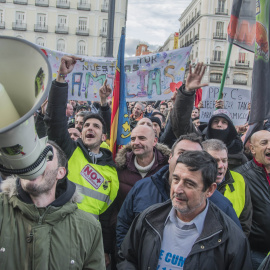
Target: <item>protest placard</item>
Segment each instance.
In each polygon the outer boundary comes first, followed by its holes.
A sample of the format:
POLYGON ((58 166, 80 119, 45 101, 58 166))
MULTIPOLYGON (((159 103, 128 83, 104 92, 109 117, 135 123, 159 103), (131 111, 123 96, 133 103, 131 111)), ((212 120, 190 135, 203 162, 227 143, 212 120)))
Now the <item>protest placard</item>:
MULTIPOLYGON (((186 63, 190 53, 191 46, 175 50, 156 53, 138 57, 125 58, 126 90, 126 101, 164 100, 171 98, 172 94, 184 79, 186 63)), ((69 94, 68 98, 71 100, 88 100, 92 101, 99 100, 98 93, 99 89, 107 78, 108 83, 112 88, 115 71, 115 58, 95 57, 85 57, 77 63, 72 73, 68 74, 66 79, 69 84, 69 94)), ((41 47, 47 56, 52 68, 53 78, 56 78, 58 68, 60 64, 60 60, 64 53, 41 47)))
MULTIPOLYGON (((247 123, 248 111, 248 104, 250 101, 251 95, 251 91, 246 89, 232 88, 224 87, 223 94, 224 105, 224 109, 228 110, 230 112, 232 120, 235 125, 241 125, 247 123)), ((203 108, 200 111, 200 122, 208 122, 212 114, 215 109, 215 101, 217 100, 219 91, 219 87, 213 86, 208 86, 203 88, 202 95, 203 108)))

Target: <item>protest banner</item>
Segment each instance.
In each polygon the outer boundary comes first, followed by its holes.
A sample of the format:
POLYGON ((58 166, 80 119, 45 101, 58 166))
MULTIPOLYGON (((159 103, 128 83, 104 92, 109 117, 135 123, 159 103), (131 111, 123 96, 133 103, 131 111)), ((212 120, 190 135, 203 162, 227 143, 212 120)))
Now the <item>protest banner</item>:
MULTIPOLYGON (((224 108, 230 112, 232 120, 235 125, 242 125, 247 122, 248 112, 248 103, 250 102, 251 92, 250 90, 235 88, 231 88, 225 87, 223 91, 224 108)), ((203 108, 200 111, 200 122, 208 122, 211 117, 213 112, 215 109, 215 101, 218 99, 219 87, 213 86, 208 86, 203 88, 202 95, 203 108)))
MULTIPOLYGON (((172 94, 184 79, 186 63, 192 47, 191 46, 175 50, 157 53, 138 57, 125 58, 126 90, 126 101, 132 101, 163 100, 170 99, 172 94)), ((85 57, 77 63, 72 73, 67 76, 66 80, 69 84, 69 94, 68 99, 73 100, 99 101, 98 92, 107 77, 108 84, 112 87, 114 79, 116 58, 92 57, 85 57)), ((58 68, 60 64, 60 60, 64 53, 47 49, 48 48, 40 47, 47 56, 52 68, 53 78, 56 78, 58 68)))

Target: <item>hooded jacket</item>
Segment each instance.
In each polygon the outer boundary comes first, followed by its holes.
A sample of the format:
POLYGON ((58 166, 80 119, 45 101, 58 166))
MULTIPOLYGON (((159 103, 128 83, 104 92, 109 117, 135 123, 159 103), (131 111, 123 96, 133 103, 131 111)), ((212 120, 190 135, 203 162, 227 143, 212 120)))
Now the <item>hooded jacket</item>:
MULTIPOLYGON (((203 229, 201 234, 195 242, 190 252, 185 261, 183 270, 189 269, 212 270, 251 270, 252 268, 248 241, 243 233, 232 220, 221 211, 210 201, 209 206, 204 223, 203 229)), ((119 252, 119 256, 121 260, 118 265, 118 270, 153 269, 157 269, 162 241, 165 222, 172 207, 171 200, 164 203, 151 206, 138 216, 134 220, 129 231, 122 244, 119 252)))
POLYGON ((244 154, 244 148, 242 140, 240 138, 232 121, 228 115, 224 113, 222 113, 223 110, 217 110, 211 117, 206 128, 202 131, 202 135, 204 140, 211 139, 220 139, 226 144, 228 151, 229 167, 231 170, 238 166, 247 162, 248 161, 244 154), (221 117, 227 120, 228 124, 228 128, 225 130, 215 130, 211 128, 211 127, 213 120, 217 117, 221 117), (219 134, 223 133, 223 134, 227 133, 227 136, 222 135, 219 138, 216 132, 219 132, 219 134), (219 111, 220 111, 220 113, 215 113, 219 111))
MULTIPOLYGON (((132 151, 131 145, 129 143, 126 147, 118 151, 115 161, 117 166, 119 181, 120 183, 118 197, 119 201, 119 206, 121 206, 127 195, 136 182, 142 179, 141 175, 135 166, 134 159, 135 161, 135 155, 132 151)), ((155 160, 153 165, 144 177, 149 177, 161 169, 165 164, 167 166, 170 153, 170 149, 166 146, 162 144, 157 143, 154 148, 154 152, 155 160)))
POLYGON ((172 109, 170 116, 171 123, 174 134, 178 138, 182 135, 190 133, 195 133, 203 137, 203 140, 212 139, 218 139, 217 137, 213 137, 214 135, 211 128, 211 124, 214 118, 219 116, 225 118, 228 122, 228 137, 225 143, 228 149, 229 165, 229 169, 232 170, 236 167, 241 165, 248 161, 244 154, 243 150, 244 150, 242 141, 239 137, 235 128, 231 120, 227 115, 222 113, 213 115, 209 121, 207 127, 201 126, 199 128, 203 127, 203 130, 197 130, 193 124, 191 119, 191 115, 193 107, 195 95, 195 91, 191 91, 189 92, 185 91, 185 85, 183 85, 177 90, 177 94, 174 106, 172 109))
POLYGON ((56 195, 56 200, 46 207, 42 208, 38 208, 33 204, 30 196, 21 188, 19 179, 9 178, 2 185, 3 192, 0 195, 0 269, 13 270, 28 270, 89 269, 105 269, 104 253, 103 249, 101 229, 99 224, 92 215, 79 210, 76 203, 81 198, 76 190, 75 185, 66 179, 62 180, 57 184, 56 195))

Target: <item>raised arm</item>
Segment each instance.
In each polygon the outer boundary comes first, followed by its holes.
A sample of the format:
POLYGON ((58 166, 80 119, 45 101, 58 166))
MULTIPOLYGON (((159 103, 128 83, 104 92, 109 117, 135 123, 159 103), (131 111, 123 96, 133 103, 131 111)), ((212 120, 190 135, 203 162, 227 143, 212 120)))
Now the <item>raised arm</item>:
POLYGON ((201 87, 209 85, 205 83, 201 83, 206 68, 202 63, 198 63, 195 68, 193 73, 191 66, 189 68, 189 74, 186 81, 186 84, 181 86, 177 91, 175 98, 175 103, 173 108, 171 112, 170 118, 173 132, 178 139, 182 135, 193 132, 197 132, 191 120, 191 114, 194 104, 195 90, 201 87))
POLYGON ((66 154, 69 159, 75 147, 75 143, 70 137, 68 131, 67 121, 66 114, 66 106, 68 98, 68 85, 65 80, 66 76, 72 71, 76 63, 80 58, 73 56, 63 56, 61 60, 60 66, 58 72, 57 79, 52 82, 52 86, 49 95, 47 109, 44 120, 48 128, 47 132, 49 140, 55 141, 63 150, 66 154))

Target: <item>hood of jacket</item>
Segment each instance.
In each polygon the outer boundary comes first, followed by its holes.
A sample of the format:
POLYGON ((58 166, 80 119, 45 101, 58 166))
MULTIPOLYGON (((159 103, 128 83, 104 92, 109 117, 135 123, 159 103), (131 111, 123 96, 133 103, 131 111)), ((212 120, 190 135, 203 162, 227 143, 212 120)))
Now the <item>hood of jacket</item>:
POLYGON ((80 201, 81 197, 77 191, 75 184, 64 178, 61 183, 57 184, 57 188, 56 195, 59 195, 56 200, 46 207, 38 208, 32 202, 31 198, 24 197, 20 190, 20 186, 19 179, 12 177, 10 177, 4 181, 2 185, 2 194, 8 197, 9 202, 13 208, 16 208, 20 211, 29 219, 41 223, 39 224, 47 223, 52 225, 64 219, 68 215, 72 213, 78 209, 76 202, 80 201), (65 185, 66 189, 60 191, 65 185), (58 206, 57 204, 53 204, 58 201, 58 206))
MULTIPOLYGON (((61 206, 68 202, 75 203, 79 203, 82 199, 82 198, 75 184, 66 178, 59 180, 56 187, 56 200, 49 205, 56 206, 61 206)), ((19 179, 14 177, 9 177, 4 181, 3 181, 1 185, 2 193, 6 194, 10 198, 14 196, 17 197, 21 201, 28 204, 33 204, 33 203, 29 194, 24 191, 21 186, 20 183, 19 179)))
MULTIPOLYGON (((232 121, 228 115, 224 113, 221 112, 224 110, 220 110, 219 109, 220 113, 213 114, 209 121, 209 122, 206 129, 204 130, 207 139, 215 139, 212 134, 212 130, 213 130, 211 127, 213 120, 217 117, 221 117, 227 120, 228 124, 228 129, 229 129, 227 138, 225 143, 226 143, 227 147, 237 136, 238 135, 236 130, 234 126, 232 121)), ((224 111, 226 111, 225 109, 224 111)))
MULTIPOLYGON (((124 169, 126 166, 131 160, 134 154, 132 151, 131 145, 130 143, 125 146, 125 147, 118 151, 115 160, 117 168, 118 169, 124 169)), ((165 156, 168 160, 171 152, 171 151, 166 145, 159 143, 158 142, 154 148, 154 151, 157 151, 161 153, 164 159, 165 156)))

